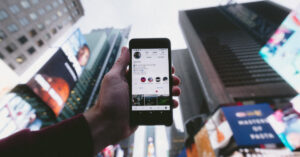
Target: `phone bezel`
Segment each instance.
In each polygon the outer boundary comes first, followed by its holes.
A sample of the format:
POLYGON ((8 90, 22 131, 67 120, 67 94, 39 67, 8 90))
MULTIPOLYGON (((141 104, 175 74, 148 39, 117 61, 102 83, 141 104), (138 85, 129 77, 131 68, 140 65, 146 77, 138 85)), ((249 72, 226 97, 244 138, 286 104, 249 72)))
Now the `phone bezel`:
POLYGON ((172 86, 172 81, 173 83, 172 77, 171 48, 171 44, 169 39, 165 38, 139 38, 141 39, 135 38, 137 39, 131 39, 129 43, 130 59, 129 75, 129 79, 130 105, 129 112, 130 110, 130 125, 134 126, 137 125, 165 125, 169 126, 172 125, 173 121, 173 113, 172 86), (168 49, 169 71, 169 92, 170 94, 169 98, 170 106, 170 110, 168 111, 133 111, 131 110, 132 106, 132 78, 131 80, 132 73, 131 71, 132 67, 132 49, 144 49, 146 48, 166 48, 168 49))

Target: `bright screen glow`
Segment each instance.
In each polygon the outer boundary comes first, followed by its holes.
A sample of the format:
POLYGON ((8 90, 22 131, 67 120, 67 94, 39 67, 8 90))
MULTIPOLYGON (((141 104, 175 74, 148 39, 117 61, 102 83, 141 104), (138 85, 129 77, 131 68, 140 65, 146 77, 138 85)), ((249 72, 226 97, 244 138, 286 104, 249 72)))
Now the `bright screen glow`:
POLYGON ((274 69, 300 94, 300 43, 299 45, 300 37, 300 12, 292 11, 275 32, 264 47, 259 52, 263 59, 274 69))
POLYGON ((132 110, 135 111, 161 110, 170 110, 170 106, 169 97, 170 96, 169 89, 169 72, 168 49, 164 48, 165 49, 133 49, 132 52, 132 95, 133 103, 132 110))

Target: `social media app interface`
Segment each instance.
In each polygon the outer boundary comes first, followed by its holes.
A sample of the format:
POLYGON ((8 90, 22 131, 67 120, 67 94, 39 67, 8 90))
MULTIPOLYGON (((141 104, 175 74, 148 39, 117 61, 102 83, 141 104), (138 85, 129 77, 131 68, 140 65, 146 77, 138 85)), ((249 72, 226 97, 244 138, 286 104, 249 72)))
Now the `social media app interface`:
POLYGON ((132 49, 132 97, 133 101, 132 110, 135 111, 149 111, 170 110, 170 105, 169 98, 170 94, 169 89, 169 69, 168 48, 160 48, 158 49, 132 49))

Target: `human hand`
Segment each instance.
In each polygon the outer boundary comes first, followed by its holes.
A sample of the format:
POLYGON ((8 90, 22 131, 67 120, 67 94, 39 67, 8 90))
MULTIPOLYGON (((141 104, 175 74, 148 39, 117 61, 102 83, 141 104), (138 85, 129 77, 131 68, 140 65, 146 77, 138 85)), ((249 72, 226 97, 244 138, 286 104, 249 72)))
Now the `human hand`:
MULTIPOLYGON (((94 144, 94 153, 98 152, 108 145, 115 144, 121 140, 131 135, 135 131, 137 127, 131 127, 129 124, 129 87, 127 77, 127 72, 126 70, 130 60, 130 56, 128 48, 123 47, 120 57, 109 72, 104 76, 101 86, 100 93, 99 97, 96 103, 91 109, 84 113, 84 115, 90 127, 94 144)), ((180 95, 180 89, 178 86, 180 82, 179 77, 173 76, 173 84, 172 93, 174 97, 180 95)), ((173 100, 173 105, 175 109, 178 105, 177 100, 173 100)), ((172 73, 173 75, 176 69, 172 68, 172 73)))

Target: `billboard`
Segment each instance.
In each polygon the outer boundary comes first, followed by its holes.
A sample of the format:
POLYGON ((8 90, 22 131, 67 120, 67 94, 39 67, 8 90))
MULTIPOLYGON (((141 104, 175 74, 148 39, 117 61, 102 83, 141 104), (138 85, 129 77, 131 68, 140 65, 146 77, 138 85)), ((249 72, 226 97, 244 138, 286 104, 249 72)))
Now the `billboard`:
POLYGON ((83 70, 87 64, 89 60, 91 51, 90 50, 84 37, 79 29, 76 29, 71 35, 62 45, 61 47, 64 52, 65 53, 72 64, 78 76, 80 76, 83 70))
POLYGON ((283 108, 276 111, 271 115, 267 118, 267 119, 274 130, 275 131, 282 142, 288 149, 293 150, 299 150, 300 148, 300 95, 298 95, 298 96, 291 100, 292 101, 283 108))
POLYGON ((267 104, 255 104, 257 105, 237 106, 232 106, 222 107, 215 112, 196 135, 194 139, 197 146, 199 156, 230 156, 235 150, 239 150, 239 148, 252 148, 261 146, 267 144, 281 144, 281 142, 274 131, 270 125, 265 118, 273 113, 271 107, 267 104))
POLYGON ((0 103, 0 120, 1 118, 0 125, 0 139, 4 138, 18 131, 27 127, 31 123, 35 120, 36 116, 35 114, 35 110, 23 99, 19 96, 14 93, 8 93, 1 98, 0 103))
POLYGON ((74 87, 75 83, 78 79, 78 77, 74 68, 68 58, 60 48, 48 61, 30 80, 27 84, 32 90, 35 94, 39 96, 52 110, 57 117, 62 109, 69 95, 71 89, 74 87))
POLYGON ((257 104, 255 105, 240 106, 222 107, 222 110, 228 122, 233 134, 233 136, 238 146, 248 146, 264 144, 277 143, 281 143, 275 132, 267 121, 266 118, 274 112, 268 104, 257 104))
POLYGON ((300 94, 300 43, 299 45, 300 37, 300 12, 298 10, 292 11, 283 22, 266 44, 260 51, 259 53, 266 62, 280 75, 300 94))

